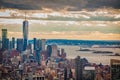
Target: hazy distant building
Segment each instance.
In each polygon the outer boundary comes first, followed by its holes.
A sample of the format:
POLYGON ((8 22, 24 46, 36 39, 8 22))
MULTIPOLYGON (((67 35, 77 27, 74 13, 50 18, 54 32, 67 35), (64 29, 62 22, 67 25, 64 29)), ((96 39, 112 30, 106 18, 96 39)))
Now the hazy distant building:
POLYGON ((48 55, 46 49, 45 51, 41 51, 40 54, 40 56, 42 61, 46 61, 48 59, 48 55))
POLYGON ((23 39, 17 39, 17 51, 21 53, 23 50, 23 39))
POLYGON ((58 52, 57 45, 51 45, 52 47, 52 52, 51 57, 57 57, 58 56, 58 52))
POLYGON ((32 44, 30 42, 27 47, 27 49, 33 50, 32 49, 32 44))
POLYGON ((41 41, 39 38, 36 43, 36 48, 40 50, 42 50, 42 46, 41 41))
POLYGON ((45 39, 41 39, 42 50, 44 51, 45 49, 45 42, 46 40, 45 39))
POLYGON ((76 79, 74 80, 82 80, 82 61, 79 55, 75 60, 75 74, 76 72, 75 76, 76 74, 76 79))
MULTIPOLYGON (((85 66, 83 72, 83 80, 94 80, 95 78, 95 67, 89 66, 85 66)), ((99 80, 100 80, 100 79, 99 78, 99 80)))
POLYGON ((28 38, 28 21, 26 20, 24 21, 23 22, 23 35, 24 43, 23 50, 26 50, 28 38))
POLYGON ((47 46, 47 51, 48 57, 51 57, 52 51, 52 46, 50 45, 47 46))

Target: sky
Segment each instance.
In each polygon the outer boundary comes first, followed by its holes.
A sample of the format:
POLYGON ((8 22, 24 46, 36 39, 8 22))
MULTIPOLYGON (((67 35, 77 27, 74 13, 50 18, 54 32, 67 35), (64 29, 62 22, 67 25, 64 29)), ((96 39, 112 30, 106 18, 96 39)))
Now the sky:
POLYGON ((120 8, 120 1, 118 0, 0 0, 0 6, 3 7, 7 8, 11 8, 24 9, 22 10, 26 9, 30 10, 32 9, 36 10, 40 9, 42 10, 44 8, 51 8, 55 10, 59 10, 65 8, 63 9, 72 10, 80 10, 84 8, 88 8, 92 9, 95 8, 108 7, 112 7, 118 9, 120 8))
MULTIPOLYGON (((5 28, 9 29, 8 30, 8 37, 11 38, 11 37, 22 38, 22 22, 24 21, 25 13, 26 13, 27 20, 29 21, 29 39, 31 39, 35 37, 39 38, 52 39, 70 39, 89 40, 120 40, 120 5, 119 0, 23 0, 25 1, 17 0, 0 0, 0 8, 1 6, 0 13, 0 29, 5 28)), ((1 35, 1 31, 0 33, 1 35)))

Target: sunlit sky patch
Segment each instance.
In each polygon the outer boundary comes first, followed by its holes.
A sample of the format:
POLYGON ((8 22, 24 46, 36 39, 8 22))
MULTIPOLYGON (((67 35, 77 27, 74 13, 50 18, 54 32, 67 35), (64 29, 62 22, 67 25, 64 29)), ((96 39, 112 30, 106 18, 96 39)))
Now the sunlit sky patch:
POLYGON ((111 10, 103 9, 98 9, 94 11, 80 10, 82 11, 67 11, 61 12, 51 11, 50 13, 41 11, 37 11, 35 12, 31 10, 32 11, 27 12, 27 11, 7 9, 3 9, 5 10, 0 10, 0 29, 5 28, 7 28, 9 33, 9 36, 7 37, 10 37, 14 35, 16 37, 22 37, 22 22, 24 21, 25 13, 26 12, 26 16, 28 21, 29 21, 29 37, 30 39, 34 37, 33 35, 35 34, 38 38, 50 38, 73 39, 71 38, 78 39, 103 40, 120 40, 120 20, 119 9, 114 11, 114 8, 112 13, 111 8, 111 10), (72 37, 72 36, 76 36, 77 37, 72 37), (99 35, 99 39, 98 37, 99 35), (42 36, 43 35, 45 36, 42 36))

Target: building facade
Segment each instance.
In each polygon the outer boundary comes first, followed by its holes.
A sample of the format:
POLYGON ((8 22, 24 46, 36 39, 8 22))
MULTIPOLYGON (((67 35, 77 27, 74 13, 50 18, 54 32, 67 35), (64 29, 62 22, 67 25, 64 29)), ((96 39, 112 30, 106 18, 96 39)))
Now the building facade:
POLYGON ((82 73, 82 61, 79 55, 75 60, 75 70, 76 80, 82 80, 82 76, 83 78, 82 73))

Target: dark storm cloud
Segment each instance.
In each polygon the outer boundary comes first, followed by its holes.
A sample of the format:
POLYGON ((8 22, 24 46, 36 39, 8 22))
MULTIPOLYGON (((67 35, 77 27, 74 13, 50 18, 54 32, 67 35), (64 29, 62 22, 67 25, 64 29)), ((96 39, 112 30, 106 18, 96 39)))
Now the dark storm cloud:
POLYGON ((42 9, 42 7, 55 9, 56 10, 62 9, 66 7, 66 6, 70 6, 71 7, 66 9, 70 10, 80 10, 84 8, 90 8, 88 9, 93 8, 108 7, 116 8, 119 9, 120 7, 120 0, 0 0, 0 7, 3 8, 10 8, 25 9, 42 9))

